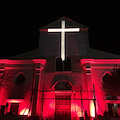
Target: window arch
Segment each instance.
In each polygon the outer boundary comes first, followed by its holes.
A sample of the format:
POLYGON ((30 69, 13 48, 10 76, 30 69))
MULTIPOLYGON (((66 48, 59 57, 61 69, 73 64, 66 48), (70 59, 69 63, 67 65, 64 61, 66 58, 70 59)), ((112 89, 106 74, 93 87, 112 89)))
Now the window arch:
POLYGON ((102 76, 102 77, 103 83, 107 77, 108 79, 112 74, 108 71, 106 71, 102 76))
POLYGON ((25 75, 21 72, 19 72, 19 73, 15 75, 14 79, 14 83, 19 86, 20 85, 25 84, 23 83, 27 80, 26 79, 25 75))
POLYGON ((52 89, 53 91, 58 90, 72 90, 73 92, 74 88, 72 84, 72 83, 67 80, 58 80, 57 83, 56 81, 52 87, 52 89))

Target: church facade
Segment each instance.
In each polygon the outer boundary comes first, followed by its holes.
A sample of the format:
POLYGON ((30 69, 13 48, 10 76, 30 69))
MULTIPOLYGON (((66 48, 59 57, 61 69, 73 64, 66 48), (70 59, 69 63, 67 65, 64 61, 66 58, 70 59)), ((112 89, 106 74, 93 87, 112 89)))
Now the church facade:
POLYGON ((105 52, 89 48, 88 32, 88 27, 80 24, 70 19, 63 17, 47 25, 40 29, 39 48, 16 56, 14 56, 9 59, 0 59, 0 96, 1 114, 6 114, 12 112, 15 114, 22 115, 37 116, 41 119, 62 120, 64 119, 69 120, 79 120, 80 117, 85 117, 86 112, 91 119, 99 115, 103 115, 104 111, 110 111, 114 113, 112 114, 117 114, 117 109, 120 103, 120 97, 116 95, 116 99, 112 99, 112 95, 108 94, 102 89, 105 75, 107 74, 111 75, 113 73, 114 69, 119 70, 120 68, 120 56, 105 52), (112 107, 114 110, 113 112, 112 107))

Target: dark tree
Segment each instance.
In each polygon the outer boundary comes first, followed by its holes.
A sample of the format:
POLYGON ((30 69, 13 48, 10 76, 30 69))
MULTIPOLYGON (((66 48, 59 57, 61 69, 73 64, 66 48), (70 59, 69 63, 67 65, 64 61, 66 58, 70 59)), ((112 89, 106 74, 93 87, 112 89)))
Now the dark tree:
POLYGON ((9 81, 10 83, 13 79, 15 74, 14 69, 10 69, 12 70, 4 70, 2 74, 0 76, 0 88, 1 86, 4 87, 8 84, 9 84, 9 81))
POLYGON ((103 84, 102 88, 106 93, 107 94, 108 94, 115 97, 120 96, 120 66, 119 68, 117 67, 112 70, 114 71, 110 73, 106 73, 103 77, 103 81, 102 86, 103 84))

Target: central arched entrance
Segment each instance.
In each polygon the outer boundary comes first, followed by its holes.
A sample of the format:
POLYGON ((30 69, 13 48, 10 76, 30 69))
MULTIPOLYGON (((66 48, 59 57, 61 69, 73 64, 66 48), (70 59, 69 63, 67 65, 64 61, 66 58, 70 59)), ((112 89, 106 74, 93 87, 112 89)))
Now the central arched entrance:
POLYGON ((54 85, 54 88, 53 88, 55 92, 55 120, 71 120, 71 95, 73 88, 73 86, 69 81, 65 80, 61 80, 57 81, 54 85))

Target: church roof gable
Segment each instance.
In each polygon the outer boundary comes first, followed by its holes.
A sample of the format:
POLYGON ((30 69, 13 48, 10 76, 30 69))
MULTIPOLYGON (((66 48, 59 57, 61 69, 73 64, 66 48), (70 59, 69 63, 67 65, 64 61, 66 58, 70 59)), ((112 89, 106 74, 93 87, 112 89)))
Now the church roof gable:
POLYGON ((84 28, 88 28, 88 27, 77 22, 73 20, 66 17, 62 17, 54 21, 43 27, 42 28, 42 29, 46 28, 55 27, 60 27, 61 21, 64 20, 66 21, 66 27, 69 27, 67 28, 72 27, 77 27, 84 28))
MULTIPOLYGON (((86 45, 88 45, 86 49, 83 45, 84 50, 86 50, 86 53, 85 54, 81 54, 80 57, 83 58, 96 58, 105 59, 103 58, 107 59, 116 58, 120 58, 120 55, 117 55, 103 51, 98 50, 90 48, 89 49, 89 44, 86 45)), ((51 28, 57 27, 57 28, 61 26, 60 23, 61 25, 61 20, 65 20, 66 22, 66 27, 76 27, 85 28, 89 28, 85 26, 68 18, 64 17, 60 18, 58 20, 54 21, 47 25, 43 27, 43 29, 48 28, 52 27, 51 28)), ((45 56, 40 54, 44 52, 45 51, 41 52, 40 46, 39 48, 25 53, 23 53, 9 58, 12 59, 38 59, 44 57, 42 56, 45 56)), ((73 48, 72 48, 74 44, 73 43, 72 41, 70 45, 69 45, 71 50, 73 51, 73 48)), ((39 40, 41 41, 39 41, 42 46, 42 48, 45 48, 44 44, 41 43, 42 39, 39 40)), ((43 39, 44 43, 46 44, 47 42, 45 41, 46 39, 47 38, 43 39)), ((56 40, 53 36, 52 38, 52 42, 54 38, 56 42, 56 40)), ((78 46, 76 47, 80 48, 78 45, 78 43, 75 47, 78 46)), ((80 40, 77 38, 78 41, 82 40, 80 38, 80 40)), ((82 43, 82 45, 84 41, 82 42, 80 42, 80 44, 82 43)), ((49 46, 51 44, 48 44, 48 48, 49 46)), ((80 49, 79 51, 81 52, 82 50, 80 49)), ((46 32, 44 32, 45 34, 46 37, 46 32)), ((71 37, 70 39, 72 39, 71 37)), ((82 39, 83 41, 83 38, 82 39)))
MULTIPOLYGON (((98 50, 90 48, 89 47, 88 54, 86 56, 82 56, 82 58, 87 58, 102 59, 119 59, 120 57, 120 55, 118 55, 110 53, 103 51, 98 50)), ((29 59, 27 60, 32 59, 40 59, 39 50, 40 49, 37 49, 30 51, 20 54, 19 54, 15 56, 10 57, 10 59, 21 59, 19 60, 23 59, 27 59, 25 60, 29 59)))

